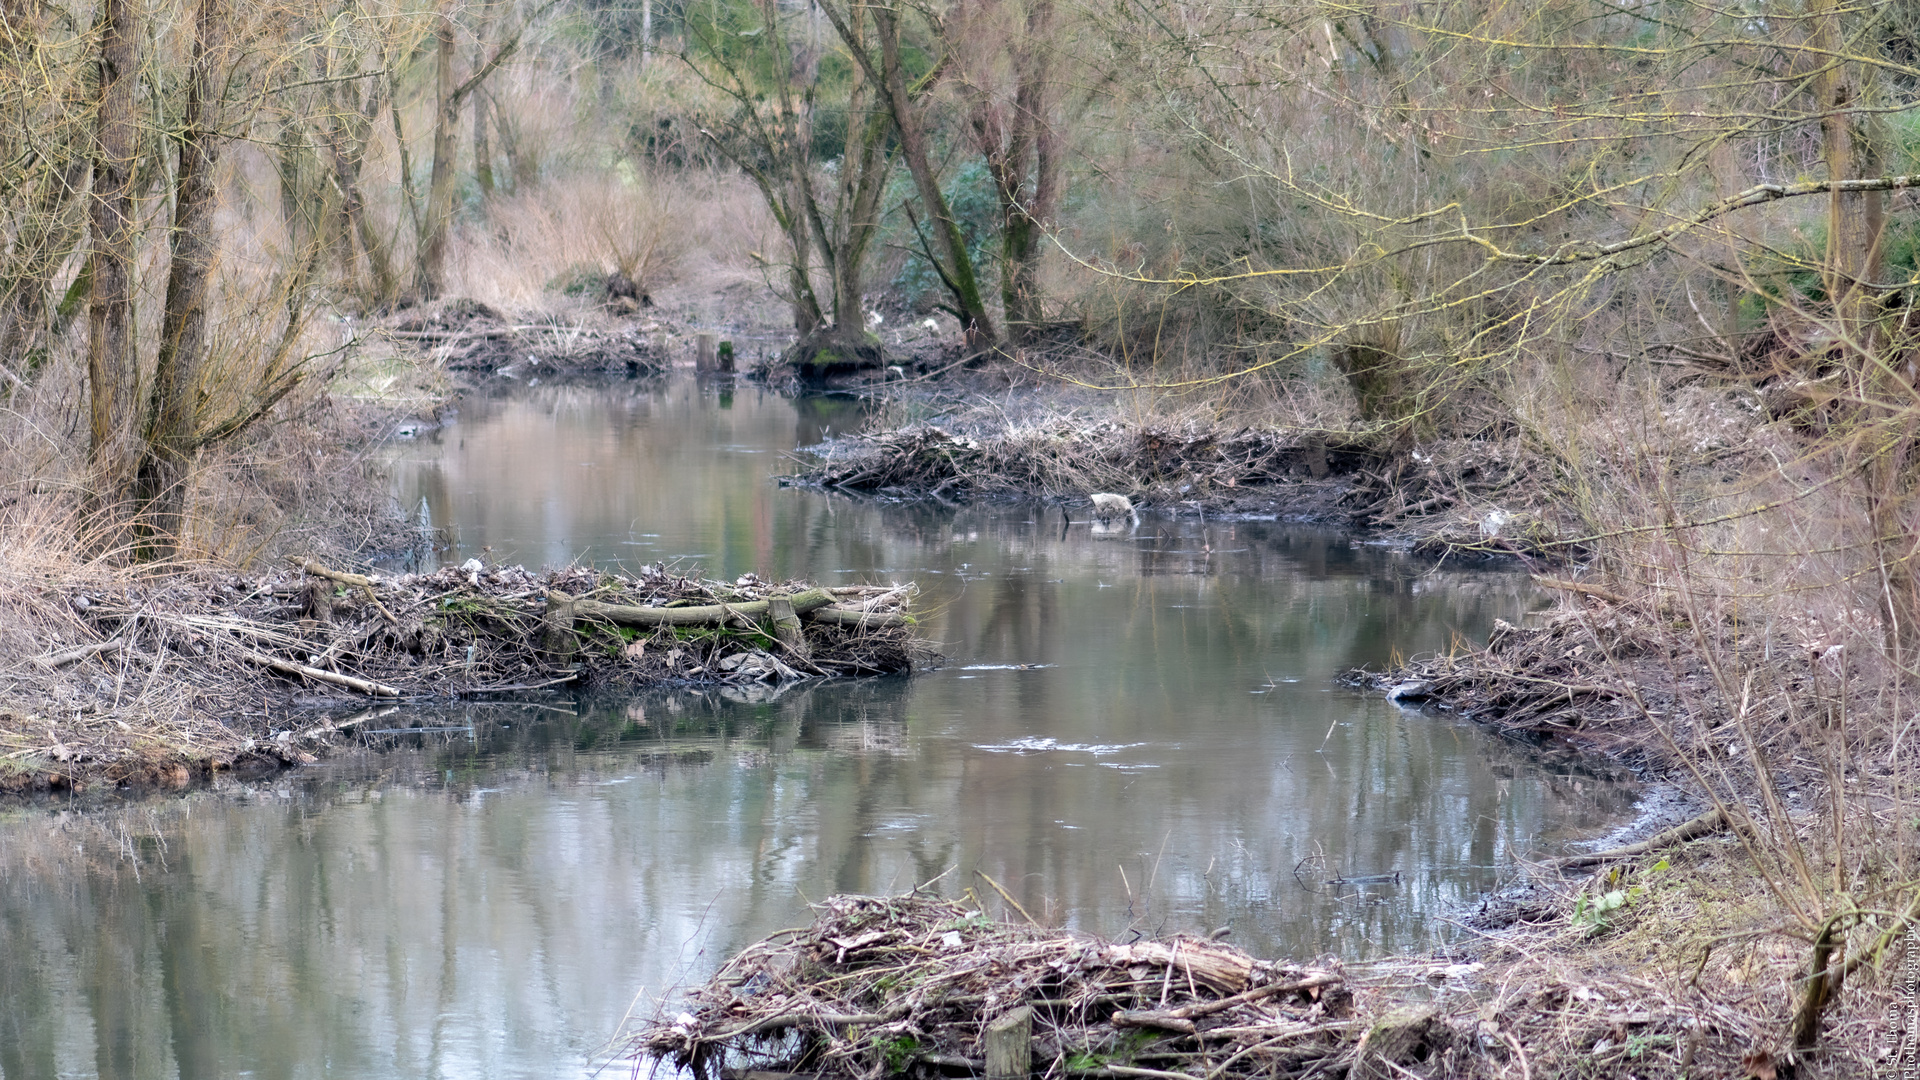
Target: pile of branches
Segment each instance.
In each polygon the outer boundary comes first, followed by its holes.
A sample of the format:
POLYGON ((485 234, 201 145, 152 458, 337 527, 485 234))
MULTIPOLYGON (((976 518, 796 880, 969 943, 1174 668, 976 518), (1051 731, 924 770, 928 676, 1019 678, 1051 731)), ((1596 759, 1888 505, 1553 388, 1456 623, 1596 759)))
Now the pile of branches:
POLYGON ((652 326, 607 327, 585 324, 555 316, 536 316, 516 321, 480 302, 456 298, 425 312, 402 316, 374 332, 406 351, 432 355, 447 369, 506 375, 533 375, 566 372, 623 372, 629 374, 659 374, 671 366, 669 356, 646 335, 652 326))
MULTIPOLYGON (((1651 599, 1633 599, 1606 587, 1547 577, 1534 577, 1535 584, 1572 595, 1569 605, 1546 614, 1538 626, 1517 627, 1498 619, 1485 647, 1417 657, 1386 673, 1356 669, 1345 674, 1348 683, 1378 690, 1397 700, 1428 703, 1508 733, 1562 737, 1662 768, 1677 765, 1676 747, 1693 747, 1702 733, 1715 731, 1730 718, 1728 695, 1704 657, 1702 637, 1723 653, 1720 663, 1743 672, 1745 706, 1751 715, 1790 716, 1813 708, 1822 679, 1816 650, 1773 646, 1760 635, 1742 634, 1740 624, 1696 626, 1686 613, 1651 599)), ((1766 750, 1793 759, 1789 744, 1800 737, 1794 724, 1779 724, 1765 733, 1766 750)), ((1824 676, 1827 690, 1846 685, 1837 669, 1824 676)))
POLYGON ((837 896, 820 905, 810 928, 780 932, 746 949, 691 995, 683 1013, 656 1018, 633 1036, 627 1051, 636 1060, 670 1061, 702 1080, 760 1070, 865 1080, 890 1074, 1139 1077, 1167 1080, 1346 1075, 1359 1056, 1362 1033, 1379 1048, 1393 1038, 1365 1031, 1338 963, 1309 967, 1261 961, 1225 943, 1180 937, 1123 944, 1026 923, 1003 922, 944 899, 911 895, 894 897, 837 896))
POLYGON ((1110 422, 1087 424, 1060 419, 962 434, 929 424, 835 440, 821 459, 796 477, 802 483, 848 491, 909 496, 958 497, 1079 494, 1090 491, 1121 492, 1153 502, 1208 501, 1243 493, 1246 489, 1349 472, 1373 456, 1365 447, 1300 432, 1250 428, 1226 430, 1204 426, 1137 426, 1110 422))
POLYGON ((1622 664, 1656 655, 1649 629, 1630 609, 1609 610, 1596 619, 1580 611, 1557 612, 1540 627, 1521 628, 1497 619, 1486 648, 1416 657, 1397 669, 1384 673, 1356 670, 1346 674, 1347 682, 1380 690, 1395 699, 1412 702, 1431 701, 1448 710, 1509 733, 1569 735, 1579 732, 1590 736, 1610 726, 1639 720, 1643 706, 1657 711, 1671 710, 1674 695, 1655 680, 1631 680, 1622 664))
POLYGON ((631 577, 576 567, 541 573, 473 561, 430 574, 377 577, 339 571, 307 558, 286 570, 257 577, 209 571, 64 589, 51 582, 33 595, 9 595, 5 607, 45 629, 39 652, 14 656, 0 719, 0 790, 85 782, 184 779, 187 768, 216 769, 262 755, 300 764, 314 759, 307 749, 351 725, 310 715, 355 699, 380 701, 441 700, 567 686, 636 686, 672 682, 746 684, 902 672, 931 657, 908 612, 913 586, 819 589, 747 575, 730 582, 704 580, 652 566, 631 577))

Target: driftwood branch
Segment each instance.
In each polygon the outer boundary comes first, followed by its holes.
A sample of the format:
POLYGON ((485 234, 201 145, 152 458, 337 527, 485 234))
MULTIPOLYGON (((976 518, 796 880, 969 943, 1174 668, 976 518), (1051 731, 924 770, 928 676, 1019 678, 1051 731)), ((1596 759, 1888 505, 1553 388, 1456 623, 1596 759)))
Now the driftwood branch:
POLYGON ((371 681, 324 670, 284 660, 243 648, 239 648, 237 653, 251 662, 280 672, 349 688, 376 697, 402 697, 402 691, 398 688, 371 681))
POLYGON ((1534 576, 1531 582, 1544 588, 1590 596, 1617 605, 1625 605, 1629 603, 1628 598, 1619 593, 1599 587, 1569 580, 1538 576, 1534 576))
POLYGON ((299 568, 309 575, 331 580, 348 587, 360 589, 368 601, 390 624, 397 624, 398 620, 379 600, 374 592, 375 580, 366 576, 333 570, 316 561, 299 557, 289 557, 299 568))
POLYGON ((1546 864, 1559 867, 1575 867, 1634 857, 1716 832, 1725 824, 1724 813, 1716 809, 1640 842, 1604 851, 1578 854, 1546 860, 1546 864))
MULTIPOLYGON (((556 593, 560 603, 571 604, 575 617, 597 618, 623 625, 642 626, 685 626, 722 625, 739 615, 753 620, 769 615, 770 600, 680 607, 652 607, 610 604, 592 600, 571 598, 556 593)), ((816 588, 797 593, 788 598, 796 615, 805 616, 831 604, 834 598, 824 590, 816 588)))

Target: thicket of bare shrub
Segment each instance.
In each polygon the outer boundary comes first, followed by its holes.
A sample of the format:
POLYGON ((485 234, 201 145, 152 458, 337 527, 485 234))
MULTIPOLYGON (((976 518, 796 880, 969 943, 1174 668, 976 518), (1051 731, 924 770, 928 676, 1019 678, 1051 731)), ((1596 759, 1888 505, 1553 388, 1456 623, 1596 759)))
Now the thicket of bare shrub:
POLYGON ((240 6, 228 0, 101 0, 21 8, 0 37, 0 344, 1 543, 37 574, 115 575, 181 555, 247 562, 326 517, 379 518, 346 400, 434 379, 344 350, 341 326, 459 293, 510 309, 543 303, 574 274, 620 274, 642 290, 756 280, 783 296, 800 331, 841 325, 912 295, 955 312, 971 346, 1092 389, 1143 433, 1204 417, 1258 428, 1260 446, 1366 445, 1383 476, 1424 478, 1393 513, 1445 513, 1494 539, 1516 512, 1553 518, 1534 546, 1592 558, 1581 579, 1662 632, 1657 649, 1617 657, 1595 636, 1580 674, 1623 690, 1647 676, 1647 655, 1686 678, 1689 726, 1637 705, 1617 718, 1720 802, 1747 808, 1750 868, 1772 901, 1754 930, 1804 941, 1793 1042, 1811 1046, 1828 997, 1886 974, 1894 927, 1911 926, 1920 626, 1916 211, 1911 173, 1920 172, 1920 11, 1912 3, 1630 7, 1579 0, 1487 5, 988 1, 922 5, 713 0, 632 8, 549 2, 240 6), (1464 461, 1499 459, 1528 483, 1466 484, 1464 461))

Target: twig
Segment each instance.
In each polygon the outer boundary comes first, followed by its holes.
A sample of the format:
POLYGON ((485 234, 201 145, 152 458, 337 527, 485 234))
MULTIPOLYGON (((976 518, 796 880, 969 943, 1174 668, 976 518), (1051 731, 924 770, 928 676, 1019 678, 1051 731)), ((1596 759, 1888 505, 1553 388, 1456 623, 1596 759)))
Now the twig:
POLYGON ((372 696, 387 697, 400 697, 403 693, 400 689, 380 683, 310 667, 276 658, 241 647, 236 647, 236 651, 244 658, 252 662, 281 672, 350 688, 372 696))
POLYGON ((118 639, 105 642, 76 647, 44 657, 36 658, 36 663, 45 669, 52 670, 93 656, 120 651, 124 643, 118 639))

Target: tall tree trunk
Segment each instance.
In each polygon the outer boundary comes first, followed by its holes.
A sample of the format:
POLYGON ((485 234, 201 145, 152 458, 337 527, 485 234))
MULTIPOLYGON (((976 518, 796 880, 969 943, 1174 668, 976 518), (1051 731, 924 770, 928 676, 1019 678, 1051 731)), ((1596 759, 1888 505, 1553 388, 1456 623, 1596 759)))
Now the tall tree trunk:
POLYGON ((384 102, 385 82, 376 82, 366 90, 366 96, 350 109, 342 109, 342 118, 329 129, 328 139, 333 171, 341 206, 341 214, 350 238, 357 238, 360 247, 366 254, 372 279, 372 297, 378 303, 390 302, 398 293, 398 285, 387 240, 374 225, 367 210, 360 180, 366 153, 371 144, 375 121, 384 102))
MULTIPOLYGON (((422 300, 436 299, 444 293, 446 248, 452 218, 457 128, 461 110, 468 96, 481 89, 484 80, 517 50, 521 38, 532 21, 555 5, 556 0, 543 0, 485 62, 478 65, 462 83, 454 83, 454 24, 449 9, 440 14, 436 34, 435 99, 437 103, 433 136, 433 156, 425 208, 419 219, 415 287, 422 300)), ((396 137, 400 138, 397 108, 394 113, 396 137)), ((402 162, 406 161, 402 139, 402 162)))
POLYGON ((1056 148, 1057 139, 1050 120, 1049 54, 1052 17, 1052 0, 1031 0, 1028 10, 1026 32, 1014 55, 1018 81, 1012 126, 1004 156, 997 161, 990 151, 989 165, 995 179, 1002 210, 1002 258, 1001 289, 1003 310, 1010 336, 1021 341, 1030 339, 1044 318, 1037 276, 1045 220, 1051 217, 1057 197, 1060 163, 1056 148))
POLYGON ((484 204, 491 203, 495 192, 495 176, 493 170, 493 155, 490 141, 488 120, 489 106, 489 96, 483 93, 474 96, 473 113, 474 174, 484 204))
MULTIPOLYGON (((992 318, 986 307, 965 239, 940 188, 933 166, 925 119, 908 91, 901 53, 900 29, 896 10, 887 3, 871 5, 879 40, 882 64, 877 81, 900 140, 900 150, 928 216, 932 241, 943 264, 939 270, 954 300, 968 343, 978 346, 990 344, 997 340, 992 318)), ((848 25, 830 5, 822 4, 851 48, 856 47, 848 25)), ((868 63, 861 52, 863 68, 868 63)))
POLYGON ((652 0, 642 0, 641 9, 641 37, 639 55, 639 72, 644 75, 650 60, 652 33, 652 0))
POLYGON ((176 551, 185 534, 187 484, 199 434, 198 375, 205 346, 206 292, 214 255, 212 216, 218 200, 214 174, 218 163, 219 90, 215 77, 227 15, 226 0, 198 0, 194 15, 194 38, 183 127, 179 135, 170 266, 160 340, 135 487, 143 554, 161 558, 176 551))
POLYGON ((881 204, 892 164, 884 145, 889 128, 886 112, 876 107, 863 79, 856 70, 854 86, 849 94, 847 138, 841 160, 831 246, 834 298, 834 323, 839 329, 862 333, 866 332, 863 289, 866 261, 873 241, 879 231, 881 204))
POLYGON ((421 218, 414 287, 421 300, 435 300, 444 293, 446 281, 446 248, 452 213, 455 137, 459 115, 460 99, 454 94, 454 24, 449 14, 441 13, 436 27, 435 100, 437 106, 433 131, 431 171, 424 211, 421 218))
POLYGON ((117 516, 128 493, 132 461, 129 443, 136 374, 133 332, 133 262, 135 238, 134 174, 138 150, 137 82, 141 0, 100 0, 99 98, 90 208, 92 233, 88 362, 90 463, 96 471, 96 509, 109 517, 117 516))

